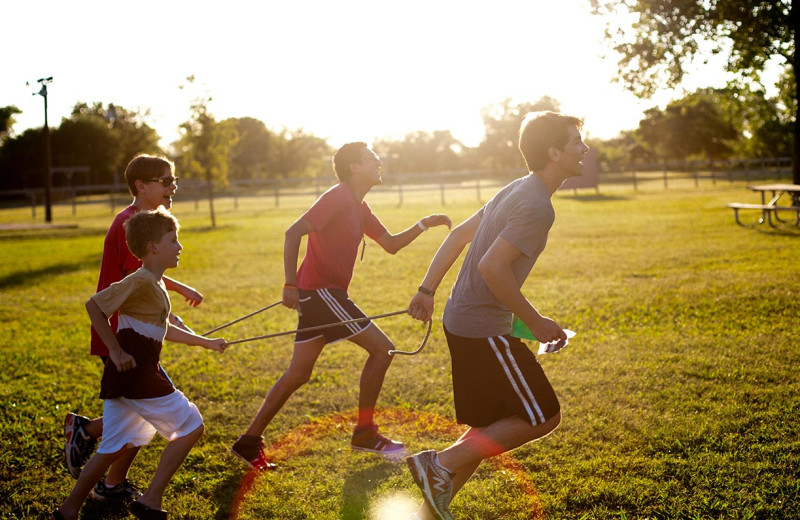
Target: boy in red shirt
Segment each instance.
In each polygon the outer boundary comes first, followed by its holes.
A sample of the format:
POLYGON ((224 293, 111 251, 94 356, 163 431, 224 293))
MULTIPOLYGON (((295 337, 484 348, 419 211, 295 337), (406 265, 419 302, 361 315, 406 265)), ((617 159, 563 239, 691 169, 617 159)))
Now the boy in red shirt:
MULTIPOLYGON (((143 262, 131 253, 126 242, 124 223, 141 210, 154 210, 160 206, 170 209, 177 187, 177 179, 174 175, 174 163, 163 157, 139 154, 130 161, 125 170, 125 176, 130 192, 134 198, 133 202, 116 216, 105 238, 97 291, 103 290, 141 267, 143 262)), ((65 420, 65 457, 67 468, 73 477, 78 478, 82 467, 103 432, 103 418, 90 419, 69 412, 65 420)), ((141 492, 127 480, 127 472, 139 448, 133 448, 122 453, 119 459, 113 463, 106 478, 99 481, 92 495, 98 500, 136 498, 141 492)), ((164 282, 167 289, 177 292, 192 306, 198 306, 204 297, 199 292, 189 286, 165 276, 164 282)), ((100 356, 104 364, 110 354, 93 326, 91 332, 91 354, 100 356)), ((174 325, 188 330, 177 316, 170 314, 170 321, 174 325)), ((117 313, 109 317, 112 330, 117 331, 117 313)))
MULTIPOLYGON (((448 216, 439 214, 425 217, 401 233, 392 234, 383 225, 363 199, 370 189, 381 182, 380 169, 383 162, 363 141, 343 145, 333 157, 333 166, 340 183, 327 190, 302 217, 289 227, 285 234, 284 257, 285 282, 283 292, 283 305, 300 311, 298 329, 307 328, 365 317, 364 313, 349 299, 347 292, 360 246, 366 234, 392 255, 409 244, 430 227, 452 224, 448 216), (306 234, 308 239, 305 257, 299 269, 297 264, 301 240, 306 234)), ((375 407, 385 375, 392 360, 387 351, 396 348, 378 326, 368 321, 296 334, 293 355, 289 368, 270 390, 262 406, 248 429, 231 448, 231 452, 256 470, 273 469, 275 465, 266 461, 263 451, 264 444, 261 436, 270 422, 292 394, 309 380, 315 363, 325 345, 347 339, 367 350, 368 357, 361 373, 358 417, 351 443, 352 449, 397 457, 404 452, 404 445, 381 435, 373 421, 375 407)))

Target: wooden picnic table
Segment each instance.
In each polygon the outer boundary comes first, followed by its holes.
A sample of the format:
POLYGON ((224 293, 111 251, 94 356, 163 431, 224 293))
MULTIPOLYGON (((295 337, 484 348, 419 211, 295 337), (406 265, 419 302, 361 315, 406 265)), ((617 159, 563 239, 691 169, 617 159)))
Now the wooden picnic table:
POLYGON ((746 186, 749 190, 761 193, 761 204, 733 203, 727 205, 734 210, 736 223, 745 226, 739 219, 739 210, 761 210, 761 217, 756 223, 760 224, 768 221, 770 226, 775 227, 772 218, 774 215, 776 222, 783 223, 789 222, 780 218, 779 212, 784 211, 790 211, 795 213, 794 225, 797 226, 800 222, 800 185, 796 184, 792 184, 774 183, 775 184, 752 185, 746 186), (785 196, 789 196, 789 204, 779 204, 779 201, 785 196), (766 200, 766 193, 770 192, 771 196, 770 200, 766 200))

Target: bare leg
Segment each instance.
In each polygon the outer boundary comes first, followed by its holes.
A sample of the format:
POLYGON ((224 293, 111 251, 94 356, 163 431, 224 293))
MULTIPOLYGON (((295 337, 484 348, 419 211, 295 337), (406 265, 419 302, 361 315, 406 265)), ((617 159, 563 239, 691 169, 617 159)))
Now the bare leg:
POLYGON ((292 359, 288 369, 269 391, 262 405, 245 434, 246 435, 260 437, 268 425, 292 394, 310 379, 315 363, 326 343, 325 339, 321 337, 311 341, 295 344, 292 359))
POLYGON ((177 470, 181 465, 192 448, 202 436, 205 427, 202 425, 190 433, 182 437, 170 441, 165 448, 156 471, 150 484, 138 501, 149 508, 160 510, 162 506, 163 494, 167 485, 177 470))
POLYGON ((132 448, 126 449, 119 453, 118 457, 111 465, 105 478, 105 482, 108 487, 111 487, 121 483, 127 478, 128 471, 140 449, 140 447, 136 447, 132 448))
POLYGON ((94 439, 98 439, 102 436, 103 428, 103 416, 91 420, 83 426, 83 430, 94 439))
POLYGON ((82 470, 79 477, 66 501, 58 508, 65 519, 78 518, 81 507, 89 493, 111 464, 119 455, 120 451, 108 454, 95 453, 82 470))
POLYGON ((387 352, 394 348, 393 344, 377 325, 373 323, 350 340, 365 349, 369 355, 362 369, 360 382, 359 405, 357 428, 372 425, 377 401, 380 394, 386 373, 393 359, 387 352))

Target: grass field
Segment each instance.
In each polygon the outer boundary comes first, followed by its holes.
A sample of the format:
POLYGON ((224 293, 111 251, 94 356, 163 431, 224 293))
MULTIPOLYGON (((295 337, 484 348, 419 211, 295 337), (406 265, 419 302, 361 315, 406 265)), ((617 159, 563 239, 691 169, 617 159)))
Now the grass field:
MULTIPOLYGON (((483 466, 451 506, 458 519, 800 518, 800 401, 798 327, 800 312, 800 230, 737 227, 725 202, 750 200, 743 184, 642 191, 602 187, 600 193, 556 195, 557 219, 547 247, 523 289, 540 311, 579 334, 564 352, 540 357, 562 403, 563 423, 553 435, 483 466)), ((172 343, 165 345, 162 362, 179 388, 198 405, 206 420, 206 434, 169 486, 164 502, 172 518, 221 519, 405 519, 422 499, 404 466, 350 451, 348 445, 363 352, 351 344, 333 344, 321 356, 312 380, 293 397, 265 433, 266 440, 281 469, 255 476, 227 452, 291 357, 290 337, 232 346, 225 355, 172 343)), ((99 416, 99 361, 88 355, 88 319, 82 305, 95 289, 104 233, 112 217, 107 203, 83 203, 74 218, 68 205, 55 208, 55 222, 77 224, 76 228, 44 230, 0 230, 0 356, 0 518, 42 518, 67 495, 74 482, 62 465, 62 421, 67 411, 99 416)), ((283 231, 313 200, 289 199, 277 209, 272 199, 249 199, 217 201, 218 228, 210 230, 206 206, 177 201, 173 211, 181 219, 182 265, 170 275, 198 288, 207 298, 196 310, 173 297, 173 309, 195 330, 204 331, 280 299, 283 231)), ((454 424, 449 359, 438 317, 456 273, 453 269, 437 295, 437 318, 430 344, 420 356, 396 358, 384 385, 378 418, 384 432, 405 441, 411 451, 446 447, 464 428, 454 424)), ((405 308, 445 232, 435 228, 393 257, 371 242, 351 284, 351 297, 370 315, 405 308)), ((478 208, 473 191, 440 206, 437 193, 408 195, 400 209, 388 195, 367 198, 390 230, 399 231, 427 213, 445 212, 459 222, 478 208)), ((223 331, 229 340, 295 328, 296 315, 281 306, 223 331)), ((400 349, 417 347, 424 327, 401 315, 378 322, 400 349)), ((133 482, 146 486, 165 442, 158 438, 141 452, 130 474, 133 482)), ((86 503, 83 518, 129 518, 124 507, 86 503)), ((0 210, 0 223, 30 221, 30 208, 0 210)))

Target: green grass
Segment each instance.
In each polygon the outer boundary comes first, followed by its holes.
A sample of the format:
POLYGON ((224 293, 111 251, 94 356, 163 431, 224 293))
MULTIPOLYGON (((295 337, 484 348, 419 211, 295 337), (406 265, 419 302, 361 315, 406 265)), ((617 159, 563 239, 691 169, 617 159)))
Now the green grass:
MULTIPOLYGON (((540 357, 562 403, 563 423, 554 434, 483 466, 452 504, 457 519, 595 518, 800 518, 800 384, 796 375, 800 360, 797 337, 800 229, 738 228, 724 203, 754 198, 742 185, 721 184, 699 190, 690 185, 644 191, 602 186, 600 194, 556 195, 557 219, 547 247, 523 289, 540 311, 579 334, 563 353, 540 357)), ((333 344, 321 355, 311 382, 296 393, 266 431, 266 439, 281 466, 277 472, 253 476, 227 452, 291 357, 290 337, 232 346, 223 357, 196 347, 167 344, 162 361, 177 385, 196 403, 206 419, 206 434, 169 486, 164 504, 174 518, 307 519, 406 518, 421 498, 404 466, 349 451, 348 442, 363 352, 351 344, 333 344)), ((55 222, 78 224, 78 228, 28 231, 0 230, 0 435, 0 518, 38 518, 61 502, 73 485, 61 462, 63 416, 68 410, 98 416, 99 360, 88 355, 88 319, 82 305, 95 289, 104 232, 112 217, 107 201, 82 203, 73 217, 70 206, 55 206, 55 222)), ((298 196, 276 204, 269 198, 218 201, 218 229, 210 230, 206 205, 179 201, 173 211, 181 220, 184 255, 173 276, 198 288, 207 298, 196 310, 174 297, 173 307, 195 330, 204 331, 280 299, 283 231, 312 201, 298 196)), ((405 441, 411 450, 446 447, 464 428, 453 424, 449 356, 438 321, 428 347, 420 356, 396 358, 383 388, 378 419, 384 431, 405 441)), ((405 308, 445 232, 434 228, 394 257, 370 243, 351 284, 351 296, 370 315, 405 308)), ((388 227, 396 232, 428 213, 444 211, 459 222, 477 209, 474 190, 447 195, 448 206, 440 207, 438 193, 407 193, 402 208, 389 193, 367 198, 388 227)), ((229 340, 295 328, 294 313, 279 307, 223 331, 229 340)), ((401 315, 378 322, 400 348, 416 348, 425 329, 401 315)), ((146 486, 165 442, 158 438, 140 453, 130 477, 146 486)), ((83 518, 128 518, 125 508, 86 503, 83 518)), ((0 210, 0 222, 32 222, 30 208, 0 210)), ((453 269, 437 295, 438 317, 457 271, 453 269)))

